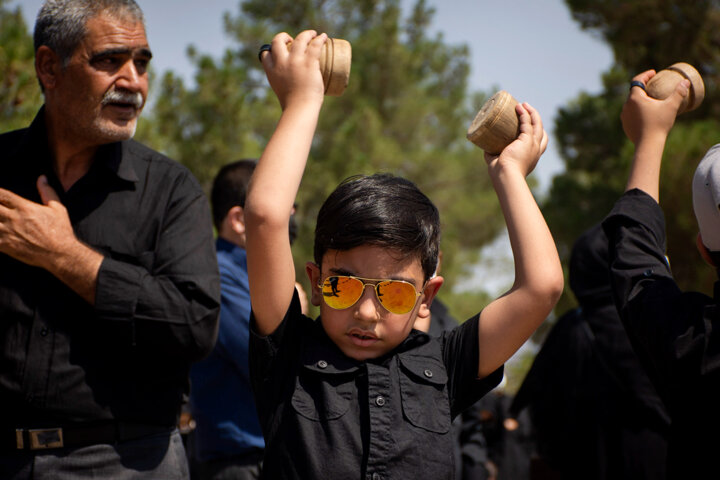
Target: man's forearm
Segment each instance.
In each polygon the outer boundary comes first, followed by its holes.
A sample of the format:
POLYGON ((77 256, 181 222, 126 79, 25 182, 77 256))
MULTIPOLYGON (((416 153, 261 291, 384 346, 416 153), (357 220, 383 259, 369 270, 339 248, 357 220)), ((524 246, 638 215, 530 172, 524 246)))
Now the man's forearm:
POLYGON ((104 257, 99 253, 75 238, 74 242, 69 243, 67 250, 60 254, 50 256, 44 268, 51 273, 91 305, 95 305, 95 296, 98 273, 104 257))

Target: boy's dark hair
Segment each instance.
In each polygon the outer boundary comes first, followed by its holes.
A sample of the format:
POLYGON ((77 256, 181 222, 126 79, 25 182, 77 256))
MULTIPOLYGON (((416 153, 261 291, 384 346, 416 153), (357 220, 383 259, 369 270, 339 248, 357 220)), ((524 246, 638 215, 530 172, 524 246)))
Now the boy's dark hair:
POLYGON ((372 245, 390 249, 402 254, 404 258, 415 256, 420 260, 426 280, 432 277, 437 267, 440 235, 439 212, 433 203, 409 180, 388 174, 376 174, 369 176, 356 176, 346 179, 331 193, 322 206, 318 214, 315 233, 314 254, 315 261, 319 266, 327 250, 347 250, 363 245, 372 245))
POLYGON ((244 208, 247 192, 249 182, 256 165, 256 160, 248 159, 243 159, 227 164, 221 168, 214 179, 211 194, 211 201, 213 220, 216 228, 219 230, 229 210, 235 206, 239 206, 244 208))

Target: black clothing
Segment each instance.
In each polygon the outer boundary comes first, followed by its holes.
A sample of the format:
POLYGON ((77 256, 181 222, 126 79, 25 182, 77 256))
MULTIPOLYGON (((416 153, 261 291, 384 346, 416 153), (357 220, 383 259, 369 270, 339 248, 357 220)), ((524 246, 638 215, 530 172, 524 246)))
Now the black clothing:
POLYGON ((321 323, 302 315, 297 294, 280 326, 268 337, 257 336, 251 318, 250 365, 254 392, 266 444, 263 476, 270 479, 300 479, 321 478, 354 479, 426 478, 454 479, 451 420, 497 384, 502 376, 502 368, 482 380, 477 380, 478 348, 477 316, 436 340, 415 329, 395 350, 379 358, 361 362, 346 357, 325 333, 321 323))
POLYGON ((481 419, 484 434, 487 441, 489 461, 495 466, 497 480, 528 480, 530 476, 531 459, 534 451, 534 431, 529 414, 526 410, 516 413, 510 410, 514 398, 506 393, 499 387, 480 400, 473 408, 475 415, 481 419))
MULTIPOLYGON (((460 480, 483 480, 488 478, 486 464, 488 460, 487 443, 483 433, 483 426, 475 406, 466 410, 453 420, 452 425, 455 456, 455 479, 460 480)), ((439 298, 435 297, 431 305, 431 321, 428 332, 431 337, 441 337, 443 332, 452 330, 458 326, 459 322, 451 315, 447 307, 439 298)))
POLYGON ((720 429, 720 336, 714 333, 715 328, 720 326, 720 314, 717 305, 720 294, 720 284, 716 282, 714 298, 695 292, 681 292, 674 280, 665 256, 665 225, 662 210, 654 199, 640 190, 635 189, 625 193, 617 202, 603 225, 609 241, 612 281, 615 299, 622 320, 635 350, 668 408, 672 422, 668 459, 668 478, 717 478, 720 473, 717 457, 720 446, 720 438, 717 433, 720 429))
POLYGON ((634 352, 622 325, 613 301, 609 275, 608 243, 599 224, 580 235, 573 248, 569 266, 569 283, 581 306, 561 316, 551 330, 516 396, 512 409, 516 412, 528 406, 535 428, 538 454, 545 467, 564 479, 664 479, 670 419, 667 411, 634 352))
POLYGON ((215 340, 219 303, 219 281, 208 204, 196 180, 184 167, 132 140, 103 145, 98 151, 89 172, 65 192, 53 172, 42 109, 30 127, 0 135, 0 186, 40 204, 35 180, 44 173, 67 209, 76 237, 105 256, 97 277, 95 306, 89 304, 48 272, 0 254, 0 396, 5 414, 0 421, 0 432, 4 435, 18 427, 52 427, 79 423, 116 421, 175 426, 183 395, 187 394, 189 363, 209 353, 215 340))

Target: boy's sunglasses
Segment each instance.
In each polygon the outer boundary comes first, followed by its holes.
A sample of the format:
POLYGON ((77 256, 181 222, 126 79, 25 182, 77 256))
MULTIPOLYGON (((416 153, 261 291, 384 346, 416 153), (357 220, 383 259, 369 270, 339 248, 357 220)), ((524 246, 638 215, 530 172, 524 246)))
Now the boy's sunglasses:
POLYGON ((415 286, 408 282, 399 280, 370 279, 351 276, 335 275, 326 278, 319 286, 322 290, 324 301, 331 308, 341 310, 353 306, 362 296, 367 285, 373 286, 379 303, 388 311, 395 314, 405 314, 414 308, 418 297, 423 293, 415 290, 415 286))

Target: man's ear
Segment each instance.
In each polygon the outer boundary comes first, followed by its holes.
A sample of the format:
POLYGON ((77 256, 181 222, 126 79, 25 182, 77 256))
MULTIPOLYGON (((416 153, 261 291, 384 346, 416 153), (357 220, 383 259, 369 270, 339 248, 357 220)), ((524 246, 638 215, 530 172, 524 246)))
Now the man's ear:
POLYGON ((713 267, 717 267, 717 266, 711 256, 709 251, 702 241, 702 237, 699 232, 696 239, 696 244, 699 252, 704 261, 713 267))
POLYGON ((422 302, 418 311, 417 316, 422 319, 429 318, 430 316, 430 309, 432 302, 444 281, 444 278, 440 276, 433 276, 426 284, 423 290, 423 296, 421 302, 422 302))
POLYGON ((320 267, 313 262, 306 262, 306 273, 309 279, 311 286, 311 293, 310 297, 311 303, 315 306, 320 306, 322 299, 322 294, 321 290, 319 286, 320 278, 320 267))
POLYGON ((45 91, 54 89, 57 84, 58 76, 62 67, 59 56, 51 49, 44 45, 38 48, 35 57, 35 64, 36 74, 45 91))

